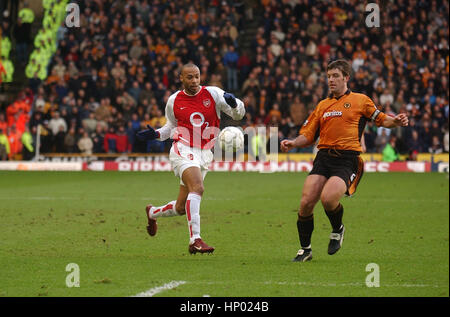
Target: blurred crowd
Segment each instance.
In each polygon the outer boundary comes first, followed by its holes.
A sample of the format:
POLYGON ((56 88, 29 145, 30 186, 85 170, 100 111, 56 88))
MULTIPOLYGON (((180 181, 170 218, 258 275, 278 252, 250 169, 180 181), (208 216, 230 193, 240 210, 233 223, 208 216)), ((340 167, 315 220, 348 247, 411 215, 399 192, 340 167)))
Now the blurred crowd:
MULTIPOLYGON (((22 141, 22 134, 29 133, 25 141, 35 145, 37 128, 40 124, 40 153, 155 153, 167 151, 169 143, 156 141, 144 143, 135 138, 135 133, 149 124, 157 129, 165 123, 164 108, 168 97, 180 88, 178 74, 182 65, 190 61, 200 66, 202 85, 215 85, 233 93, 245 102, 247 114, 239 124, 243 127, 278 127, 278 140, 295 137, 306 118, 320 100, 327 97, 326 65, 339 57, 351 61, 353 72, 349 86, 351 90, 367 94, 380 109, 391 115, 404 112, 410 116, 410 126, 391 130, 378 128, 369 122, 364 133, 365 149, 367 153, 382 153, 387 148, 397 154, 407 154, 411 160, 418 152, 440 153, 449 151, 448 131, 449 91, 448 1, 396 1, 380 3, 380 27, 367 27, 365 7, 361 1, 327 1, 289 0, 217 1, 185 0, 181 1, 147 0, 115 1, 111 0, 77 1, 80 8, 80 27, 65 27, 64 22, 58 29, 56 50, 47 68, 47 76, 44 80, 37 74, 29 75, 27 89, 21 93, 16 102, 3 108, 0 114, 0 145, 13 138, 18 144, 9 148, 9 157, 29 151, 22 141)), ((3 33, 14 34, 14 25, 2 23, 3 33)), ((313 147, 296 151, 311 152, 313 147)), ((45 4, 51 8, 52 0, 45 4)))

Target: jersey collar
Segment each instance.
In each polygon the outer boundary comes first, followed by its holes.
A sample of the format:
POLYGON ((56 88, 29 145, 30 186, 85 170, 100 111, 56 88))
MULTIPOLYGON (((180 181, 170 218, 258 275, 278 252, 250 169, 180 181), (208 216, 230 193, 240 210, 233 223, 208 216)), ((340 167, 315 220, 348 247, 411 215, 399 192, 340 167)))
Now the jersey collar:
POLYGON ((192 95, 188 94, 183 88, 183 93, 188 96, 195 96, 200 93, 201 89, 202 91, 203 86, 199 85, 201 86, 199 86, 200 88, 196 94, 192 95))
POLYGON ((342 95, 338 97, 333 97, 332 93, 331 95, 330 93, 328 97, 331 99, 335 99, 338 100, 345 95, 349 95, 351 92, 351 90, 350 89, 346 89, 348 90, 342 95))

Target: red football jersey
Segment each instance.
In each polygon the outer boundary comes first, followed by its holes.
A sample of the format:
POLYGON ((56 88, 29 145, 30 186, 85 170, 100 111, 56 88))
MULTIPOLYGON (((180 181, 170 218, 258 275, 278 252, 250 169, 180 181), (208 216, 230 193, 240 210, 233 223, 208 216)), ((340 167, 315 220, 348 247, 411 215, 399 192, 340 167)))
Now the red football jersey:
POLYGON ((174 100, 173 109, 174 116, 177 121, 176 139, 191 147, 210 148, 214 145, 213 139, 218 136, 215 132, 219 129, 220 123, 220 119, 217 114, 216 107, 216 102, 208 90, 203 86, 198 93, 193 96, 187 95, 184 91, 180 91, 176 96, 174 100))
POLYGON ((170 137, 176 141, 181 142, 187 146, 205 149, 209 149, 213 148, 216 139, 220 131, 220 113, 222 111, 231 116, 233 119, 238 120, 244 116, 245 110, 243 102, 236 98, 237 108, 231 108, 226 102, 223 96, 224 91, 218 87, 210 86, 202 86, 196 95, 189 95, 182 91, 178 91, 169 97, 166 107, 166 115, 167 121, 166 125, 158 130, 160 134, 160 139, 164 140, 170 137))

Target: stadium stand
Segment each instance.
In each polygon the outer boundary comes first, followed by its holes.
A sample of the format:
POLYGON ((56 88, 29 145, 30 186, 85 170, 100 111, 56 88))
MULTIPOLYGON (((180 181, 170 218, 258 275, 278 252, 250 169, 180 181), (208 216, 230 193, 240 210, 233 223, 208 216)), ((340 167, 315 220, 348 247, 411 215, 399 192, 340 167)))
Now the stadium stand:
MULTIPOLYGON (((18 19, 4 19, 2 23, 2 39, 11 38, 14 65, 26 59, 29 63, 23 71, 23 91, 11 102, 0 107, 0 128, 6 136, 17 134, 19 142, 21 133, 28 131, 35 137, 37 126, 41 125, 41 153, 66 152, 100 153, 167 152, 167 144, 155 142, 143 144, 133 136, 148 123, 156 126, 164 124, 164 107, 169 95, 179 89, 178 73, 182 64, 192 61, 200 66, 203 84, 215 85, 234 93, 246 103, 247 114, 242 122, 225 121, 224 125, 232 123, 247 126, 275 126, 279 128, 279 140, 294 137, 308 115, 319 101, 327 96, 325 69, 328 62, 338 58, 351 60, 354 73, 350 85, 351 90, 366 93, 385 113, 407 112, 412 122, 409 127, 395 130, 378 129, 369 121, 365 131, 365 142, 368 153, 382 153, 387 146, 396 153, 409 155, 411 160, 419 152, 438 153, 449 151, 448 130, 449 92, 448 1, 397 1, 380 7, 382 14, 379 28, 365 26, 366 13, 361 1, 312 2, 307 0, 213 1, 190 0, 178 1, 150 0, 116 1, 109 0, 77 1, 80 9, 80 27, 67 27, 64 22, 66 0, 47 0, 42 3, 43 10, 32 53, 19 44, 28 41, 12 30, 22 26, 18 19), (57 120, 64 123, 55 127, 57 120)), ((9 159, 17 158, 24 146, 10 147, 9 159)), ((6 81, 10 75, 5 63, 6 59, 2 58, 6 81)), ((301 150, 311 152, 312 148, 301 150)))

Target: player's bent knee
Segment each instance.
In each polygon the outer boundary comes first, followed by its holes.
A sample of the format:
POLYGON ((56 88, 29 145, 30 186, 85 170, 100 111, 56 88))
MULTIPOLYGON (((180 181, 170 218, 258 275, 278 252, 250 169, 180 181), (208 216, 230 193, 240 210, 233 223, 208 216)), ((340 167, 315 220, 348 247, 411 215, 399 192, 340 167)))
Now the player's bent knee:
POLYGON ((339 202, 339 197, 336 197, 327 195, 323 195, 322 197, 321 195, 321 203, 325 210, 333 210, 338 206, 339 202))
POLYGON ((310 200, 304 200, 302 199, 298 213, 298 215, 302 217, 306 217, 310 216, 313 212, 314 206, 315 206, 315 202, 310 200))
POLYGON ((197 194, 201 196, 202 196, 204 191, 204 187, 203 184, 197 184, 193 185, 190 189, 190 192, 196 193, 197 194))

